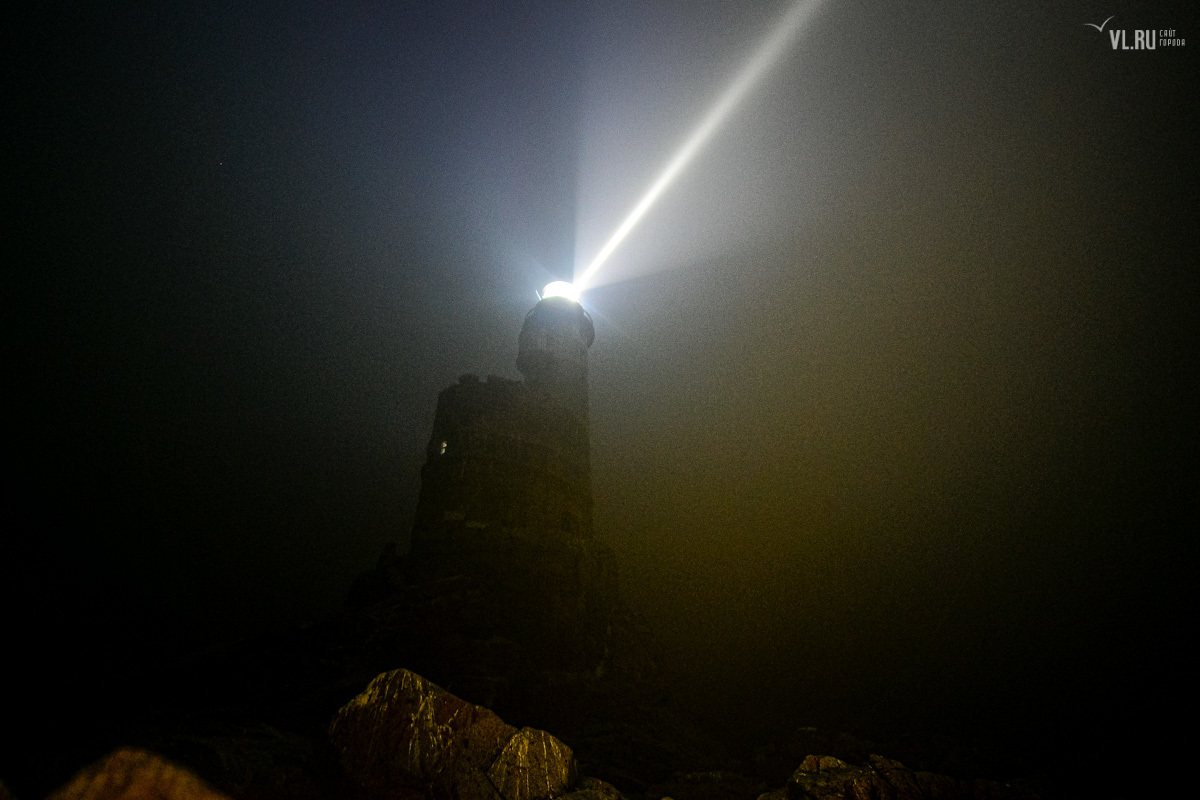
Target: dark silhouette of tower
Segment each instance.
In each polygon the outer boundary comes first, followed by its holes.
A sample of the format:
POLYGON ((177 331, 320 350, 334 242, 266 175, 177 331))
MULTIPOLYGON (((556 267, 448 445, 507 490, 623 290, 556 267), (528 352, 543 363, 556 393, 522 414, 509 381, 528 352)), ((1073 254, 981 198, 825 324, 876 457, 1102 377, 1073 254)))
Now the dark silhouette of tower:
MULTIPOLYGON (((409 551, 388 547, 374 570, 358 579, 347 603, 369 642, 364 660, 383 669, 402 664, 461 696, 510 718, 565 733, 583 754, 590 752, 584 729, 610 731, 613 719, 651 706, 658 726, 664 688, 648 628, 620 599, 617 562, 611 550, 592 535, 587 352, 595 337, 592 319, 578 303, 562 297, 543 298, 526 316, 518 338, 517 364, 523 380, 465 375, 439 394, 409 551)), ((605 732, 596 754, 614 742, 623 750, 634 733, 614 739, 605 732)))
POLYGON ((517 367, 525 378, 522 382, 489 376, 484 380, 469 374, 440 393, 422 481, 413 536, 414 546, 459 529, 505 529, 532 537, 591 537, 592 527, 587 381, 587 350, 594 340, 594 325, 588 313, 577 303, 562 296, 542 299, 527 315, 518 339, 517 367))
POLYGON ((542 299, 527 315, 518 339, 517 365, 529 387, 538 392, 556 397, 569 410, 581 414, 586 427, 587 418, 587 350, 594 341, 594 328, 591 318, 578 303, 563 297, 542 299))

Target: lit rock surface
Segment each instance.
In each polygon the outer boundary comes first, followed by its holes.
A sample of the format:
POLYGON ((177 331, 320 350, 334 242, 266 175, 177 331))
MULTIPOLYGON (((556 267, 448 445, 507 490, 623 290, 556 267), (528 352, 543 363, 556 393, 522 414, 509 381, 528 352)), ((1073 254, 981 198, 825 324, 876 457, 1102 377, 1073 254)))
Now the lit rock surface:
POLYGON ((402 669, 378 675, 363 692, 338 711, 330 727, 330 737, 349 780, 369 798, 412 798, 416 796, 452 800, 542 800, 563 795, 573 787, 577 770, 571 749, 544 731, 527 728, 518 732, 487 709, 465 702, 412 672, 402 669))
POLYGON ((150 752, 134 749, 119 749, 77 774, 69 783, 50 795, 48 800, 229 800, 226 796, 217 792, 188 770, 173 764, 150 752))
POLYGON ((488 778, 505 800, 534 800, 538 798, 558 797, 568 791, 576 781, 576 766, 572 750, 547 732, 530 728, 523 728, 509 740, 504 749, 488 770, 488 778))
POLYGON ((803 761, 785 788, 762 796, 760 800, 1028 800, 1037 796, 1023 787, 985 780, 966 781, 928 772, 908 770, 900 762, 875 755, 869 756, 870 766, 856 767, 830 756, 809 755, 803 761))

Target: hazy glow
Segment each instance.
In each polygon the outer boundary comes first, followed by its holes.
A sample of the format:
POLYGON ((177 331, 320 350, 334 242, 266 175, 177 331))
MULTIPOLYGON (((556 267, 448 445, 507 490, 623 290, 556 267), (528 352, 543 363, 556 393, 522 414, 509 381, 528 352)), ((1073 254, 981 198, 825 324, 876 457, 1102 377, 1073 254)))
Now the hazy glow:
POLYGON ((777 59, 808 19, 818 4, 818 0, 795 3, 742 69, 733 82, 720 97, 696 129, 582 273, 576 277, 575 284, 582 289, 587 287, 595 274, 667 187, 691 160, 759 79, 777 59))
POLYGON ((575 286, 570 283, 563 281, 554 281, 547 285, 543 290, 541 297, 543 298, 561 296, 577 302, 579 301, 580 290, 575 286))

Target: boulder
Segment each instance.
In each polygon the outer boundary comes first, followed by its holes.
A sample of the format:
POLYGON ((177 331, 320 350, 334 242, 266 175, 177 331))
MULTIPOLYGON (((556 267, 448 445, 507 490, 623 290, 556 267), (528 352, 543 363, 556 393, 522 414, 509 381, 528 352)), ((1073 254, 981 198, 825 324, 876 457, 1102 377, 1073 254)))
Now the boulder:
POLYGON ((378 675, 365 690, 338 711, 330 727, 330 738, 349 781, 371 800, 422 796, 436 800, 545 800, 570 792, 576 781, 576 763, 571 749, 548 733, 528 727, 519 731, 485 708, 468 703, 414 673, 401 669, 378 675))
POLYGON ((78 773, 72 780, 49 796, 46 800, 228 800, 227 796, 215 791, 193 773, 145 750, 126 748, 116 751, 78 773))
POLYGON ((545 731, 524 727, 512 737, 488 770, 487 776, 505 800, 534 800, 557 797, 566 793, 573 787, 577 779, 575 759, 570 748, 545 731))

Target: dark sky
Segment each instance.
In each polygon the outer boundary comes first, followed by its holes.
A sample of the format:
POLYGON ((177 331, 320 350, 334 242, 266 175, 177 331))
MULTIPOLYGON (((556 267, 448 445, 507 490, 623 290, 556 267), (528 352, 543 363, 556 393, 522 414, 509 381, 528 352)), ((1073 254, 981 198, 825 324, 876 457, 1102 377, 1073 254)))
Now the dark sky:
MULTIPOLYGON (((1163 702, 1195 707, 1183 650, 1196 639, 1191 584, 1200 472, 1197 466, 1196 70, 1200 14, 1158 2, 880 3, 826 0, 793 46, 620 248, 585 303, 598 324, 591 360, 592 452, 597 534, 617 551, 630 601, 646 613, 684 677, 733 720, 863 720, 984 730, 1142 719, 1163 702), (1091 27, 1114 13, 1111 29, 1176 29, 1186 46, 1122 52, 1091 27)), ((515 376, 516 333, 539 288, 589 260, 788 5, 778 1, 293 3, 39 5, 9 48, 9 299, 10 414, 5 637, 26 666, 21 685, 36 690, 54 674, 46 664, 153 662, 145 653, 323 616, 390 540, 406 540, 437 392, 464 371, 515 376)))

